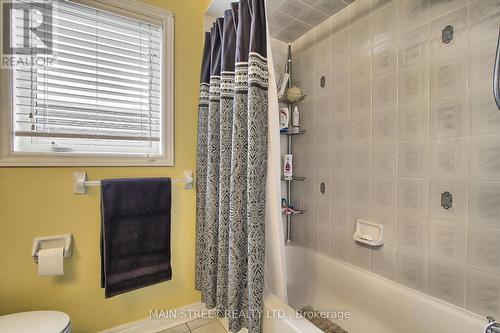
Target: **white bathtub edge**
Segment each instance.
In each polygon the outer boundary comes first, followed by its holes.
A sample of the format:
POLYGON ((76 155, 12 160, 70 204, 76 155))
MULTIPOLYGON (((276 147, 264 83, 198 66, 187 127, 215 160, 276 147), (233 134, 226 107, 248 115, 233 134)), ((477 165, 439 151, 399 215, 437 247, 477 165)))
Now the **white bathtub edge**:
POLYGON ((299 333, 303 332, 314 333, 321 333, 322 331, 307 320, 297 316, 297 312, 277 297, 269 292, 264 297, 264 311, 266 312, 272 310, 280 310, 286 313, 287 318, 278 319, 274 319, 264 316, 263 323, 263 333, 299 333), (286 329, 285 327, 280 325, 285 325, 291 329, 288 331, 282 329, 286 329))
MULTIPOLYGON (((363 332, 358 327, 380 323, 379 327, 386 325, 386 330, 374 330, 373 333, 393 333, 387 327, 400 327, 393 332, 399 332, 403 328, 414 327, 410 332, 443 332, 452 327, 458 328, 452 332, 480 333, 486 322, 485 318, 463 308, 402 285, 396 282, 338 259, 327 256, 314 250, 297 245, 287 246, 287 256, 292 256, 287 260, 289 267, 289 293, 295 293, 305 288, 310 288, 304 295, 298 295, 304 303, 319 308, 336 308, 338 299, 345 302, 341 306, 347 306, 358 313, 357 317, 367 321, 363 323, 348 323, 357 319, 353 318, 346 321, 338 323, 350 332, 363 332), (353 303, 346 305, 346 299, 353 303), (384 324, 390 321, 395 323, 384 324), (303 273, 307 270, 307 276, 303 273)), ((302 304, 291 304, 296 307, 302 304)))

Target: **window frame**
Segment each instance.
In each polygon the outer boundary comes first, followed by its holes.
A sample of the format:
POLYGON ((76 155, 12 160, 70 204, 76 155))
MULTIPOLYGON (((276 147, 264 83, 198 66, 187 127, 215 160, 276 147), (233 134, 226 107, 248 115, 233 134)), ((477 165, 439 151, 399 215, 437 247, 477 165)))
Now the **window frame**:
MULTIPOLYGON (((175 75, 174 68, 174 13, 164 9, 135 0, 70 0, 74 2, 133 18, 146 17, 162 22, 163 27, 162 34, 162 103, 163 131, 162 135, 163 145, 163 155, 152 157, 124 154, 88 153, 39 153, 13 152, 14 137, 13 118, 14 108, 12 96, 14 91, 13 82, 13 69, 0 69, 0 167, 19 166, 175 166, 174 156, 175 140, 174 125, 174 81, 175 75)), ((0 26, 2 26, 3 12, 0 16, 0 26)))

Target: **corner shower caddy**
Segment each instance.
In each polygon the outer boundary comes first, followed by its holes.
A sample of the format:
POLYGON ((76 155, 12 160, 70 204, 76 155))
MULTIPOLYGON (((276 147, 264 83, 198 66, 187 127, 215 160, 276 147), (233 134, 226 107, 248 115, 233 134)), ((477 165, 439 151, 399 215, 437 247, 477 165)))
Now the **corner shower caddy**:
MULTIPOLYGON (((305 130, 301 130, 297 131, 293 131, 281 132, 280 134, 287 137, 287 141, 286 146, 287 154, 293 154, 293 137, 296 135, 301 135, 305 133, 305 130)), ((297 213, 288 213, 284 214, 286 217, 286 242, 290 243, 292 239, 292 230, 291 219, 293 215, 300 215, 306 212, 303 210, 297 210, 297 213)), ((292 185, 294 181, 304 181, 305 177, 292 176, 292 179, 286 179, 282 177, 281 180, 286 182, 286 199, 289 206, 294 206, 291 203, 291 193, 292 185)), ((289 75, 288 88, 292 88, 292 62, 291 45, 289 42, 288 47, 288 53, 287 62, 285 70, 289 75)), ((290 116, 293 112, 294 105, 302 100, 305 96, 304 94, 298 102, 292 102, 288 101, 286 97, 279 100, 280 103, 287 104, 289 111, 290 116)))

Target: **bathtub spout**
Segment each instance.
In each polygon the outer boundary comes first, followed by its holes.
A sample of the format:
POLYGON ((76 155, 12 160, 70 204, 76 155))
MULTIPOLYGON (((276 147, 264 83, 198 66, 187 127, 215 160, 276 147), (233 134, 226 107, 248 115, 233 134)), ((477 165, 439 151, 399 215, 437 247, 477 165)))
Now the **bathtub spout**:
POLYGON ((500 323, 497 323, 493 317, 488 316, 487 318, 489 322, 486 326, 484 332, 485 333, 500 333, 500 323))
POLYGON ((494 324, 492 325, 494 326, 488 326, 490 327, 486 329, 485 333, 500 333, 500 324, 496 323, 494 324))

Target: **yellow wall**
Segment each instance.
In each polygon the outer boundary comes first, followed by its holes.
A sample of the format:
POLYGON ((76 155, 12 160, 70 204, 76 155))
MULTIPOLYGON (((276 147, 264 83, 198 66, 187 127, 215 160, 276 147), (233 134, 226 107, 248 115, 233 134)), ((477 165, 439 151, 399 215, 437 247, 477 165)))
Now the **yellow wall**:
POLYGON ((75 333, 93 332, 147 317, 151 308, 169 309, 199 301, 199 296, 194 287, 195 190, 184 190, 181 185, 174 185, 172 220, 172 254, 173 280, 105 300, 100 284, 99 229, 100 218, 98 189, 91 189, 87 195, 72 195, 72 172, 86 169, 90 179, 162 176, 181 177, 183 169, 195 169, 197 103, 199 87, 199 74, 203 43, 203 13, 208 6, 209 0, 144 0, 150 3, 175 12, 175 102, 175 152, 176 166, 172 168, 141 168, 137 167, 107 168, 0 168, 0 315, 15 312, 43 309, 64 311, 70 315, 75 333), (65 276, 38 278, 37 267, 30 255, 33 237, 73 232, 75 244, 73 257, 65 260, 65 276))

